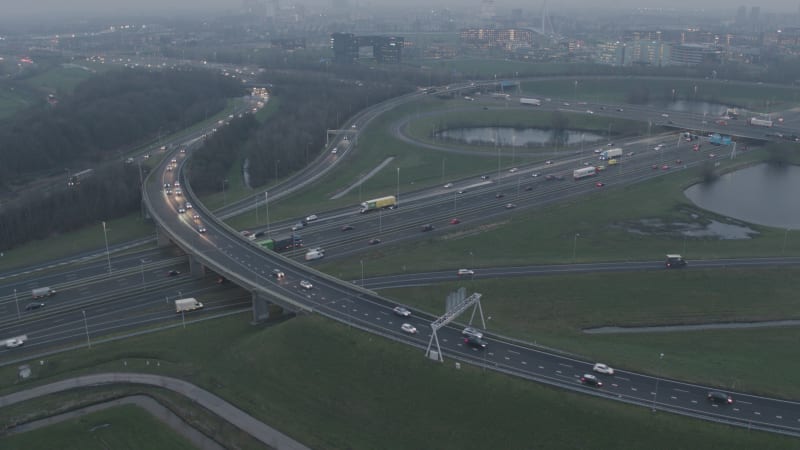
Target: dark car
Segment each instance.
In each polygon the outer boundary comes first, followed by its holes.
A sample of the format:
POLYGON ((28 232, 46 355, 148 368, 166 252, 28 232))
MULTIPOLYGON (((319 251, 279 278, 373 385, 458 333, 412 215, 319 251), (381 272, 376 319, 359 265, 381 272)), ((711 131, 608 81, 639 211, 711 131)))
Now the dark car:
POLYGON ((707 396, 708 401, 712 403, 721 404, 732 404, 733 400, 731 396, 725 393, 718 391, 710 391, 707 396))
POLYGON ((40 303, 36 302, 38 303, 30 303, 26 305, 25 310, 26 311, 30 311, 37 310, 44 307, 46 303, 40 303))
POLYGON ((369 240, 368 243, 370 245, 375 245, 381 243, 381 240, 376 238, 369 240))
POLYGON ((351 225, 345 225, 341 227, 341 232, 353 230, 355 228, 351 225))
POLYGON ((666 262, 665 264, 667 268, 679 268, 684 267, 688 264, 682 257, 681 255, 675 254, 667 254, 666 257, 666 262))
POLYGON ((421 230, 423 232, 425 232, 434 230, 434 226, 430 224, 427 224, 423 226, 422 225, 421 230))
POLYGON ((504 194, 502 193, 497 193, 495 196, 495 198, 503 198, 504 196, 504 194))
POLYGON ((602 387, 603 383, 594 375, 590 374, 584 374, 580 379, 580 383, 588 385, 598 387, 602 387))
POLYGON ((169 277, 176 276, 180 275, 181 272, 177 270, 171 270, 167 272, 167 276, 169 277))
POLYGON ((281 279, 285 278, 285 275, 283 271, 279 269, 275 268, 277 269, 273 269, 271 273, 272 277, 273 277, 277 279, 281 279))
POLYGON ((475 336, 469 336, 464 339, 465 344, 469 346, 474 347, 479 349, 483 349, 487 348, 487 342, 482 339, 475 336))
POLYGON ((530 186, 530 185, 526 187, 525 190, 526 191, 531 191, 533 190, 533 186, 530 186))

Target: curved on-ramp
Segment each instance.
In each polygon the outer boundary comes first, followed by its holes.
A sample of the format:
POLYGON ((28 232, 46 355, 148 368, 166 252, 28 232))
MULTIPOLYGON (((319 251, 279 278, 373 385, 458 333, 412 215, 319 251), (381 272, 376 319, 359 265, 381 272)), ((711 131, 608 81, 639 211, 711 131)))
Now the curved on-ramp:
POLYGON ((191 399, 201 406, 223 418, 261 442, 273 448, 292 450, 310 450, 305 446, 277 430, 261 422, 225 400, 197 386, 182 380, 165 376, 136 373, 117 373, 113 372, 81 376, 67 379, 9 394, 0 397, 0 408, 43 396, 79 388, 116 384, 138 384, 162 388, 185 396, 191 399))

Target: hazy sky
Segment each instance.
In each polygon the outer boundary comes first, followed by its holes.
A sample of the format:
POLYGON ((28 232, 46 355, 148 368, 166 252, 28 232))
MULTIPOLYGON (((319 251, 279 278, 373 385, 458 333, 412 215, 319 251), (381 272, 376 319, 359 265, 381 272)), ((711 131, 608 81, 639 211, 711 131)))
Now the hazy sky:
MULTIPOLYGON (((130 13, 147 15, 157 13, 185 11, 205 12, 211 10, 238 10, 242 4, 242 0, 0 0, 0 7, 3 16, 34 15, 38 14, 47 15, 51 20, 53 16, 65 14, 72 16, 84 14, 93 16, 113 14, 118 15, 130 13)), ((734 11, 739 5, 752 6, 760 6, 762 12, 797 12, 800 0, 655 0, 548 0, 549 10, 557 13, 559 9, 572 8, 588 5, 592 8, 601 8, 604 4, 619 8, 626 7, 677 8, 675 9, 702 8, 717 10, 734 11)), ((407 7, 418 6, 422 8, 442 8, 449 4, 451 8, 466 7, 474 8, 480 4, 480 0, 447 0, 433 3, 421 0, 372 0, 348 0, 351 5, 376 5, 386 4, 403 5, 407 7)), ((539 10, 544 0, 495 0, 495 7, 498 12, 504 12, 515 7, 531 10, 539 10)), ((311 7, 323 6, 329 8, 333 0, 278 0, 281 5, 288 5, 298 3, 311 7)))

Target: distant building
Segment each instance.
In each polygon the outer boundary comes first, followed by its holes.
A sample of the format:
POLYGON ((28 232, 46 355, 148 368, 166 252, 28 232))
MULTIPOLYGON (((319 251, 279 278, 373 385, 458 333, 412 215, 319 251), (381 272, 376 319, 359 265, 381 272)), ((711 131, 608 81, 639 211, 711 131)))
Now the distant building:
POLYGON ((362 58, 373 58, 375 61, 383 63, 400 63, 402 60, 402 49, 404 45, 404 38, 391 36, 357 36, 351 33, 333 33, 331 36, 331 47, 334 53, 334 61, 338 63, 347 64, 351 64, 362 58), (364 53, 361 49, 365 49, 364 53))
POLYGON ((673 44, 671 49, 670 58, 671 64, 682 65, 694 65, 706 63, 717 63, 721 62, 722 53, 717 47, 712 44, 705 44, 690 43, 686 44, 673 44))
POLYGON ((628 64, 626 60, 627 47, 625 42, 615 41, 613 42, 605 42, 597 45, 597 50, 595 54, 595 60, 597 63, 615 66, 622 66, 628 64))
POLYGON ((528 29, 514 28, 494 29, 496 28, 468 28, 460 30, 460 40, 462 44, 466 44, 481 48, 502 48, 508 50, 514 50, 521 47, 528 47, 532 45, 533 39, 533 31, 528 29))

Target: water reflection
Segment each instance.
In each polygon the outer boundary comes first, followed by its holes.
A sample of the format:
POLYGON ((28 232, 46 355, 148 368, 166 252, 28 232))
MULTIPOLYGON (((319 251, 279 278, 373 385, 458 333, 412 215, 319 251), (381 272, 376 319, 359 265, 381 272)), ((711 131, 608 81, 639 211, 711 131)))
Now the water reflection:
POLYGON ((516 147, 543 146, 558 141, 560 145, 565 143, 569 145, 575 144, 596 142, 606 139, 601 134, 575 130, 566 130, 555 139, 554 131, 549 129, 527 128, 522 129, 507 127, 475 127, 473 128, 458 128, 441 131, 435 135, 439 138, 476 145, 498 145, 506 147, 516 147))
POLYGON ((760 164, 726 174, 713 182, 697 184, 685 190, 684 194, 695 204, 713 212, 752 223, 787 229, 800 229, 800 198, 796 193, 800 191, 800 166, 778 166, 766 164, 760 164))
POLYGON ((679 100, 678 101, 668 102, 647 102, 647 106, 670 111, 681 112, 685 112, 697 114, 706 114, 712 116, 720 116, 724 114, 728 108, 728 106, 716 103, 679 100))

